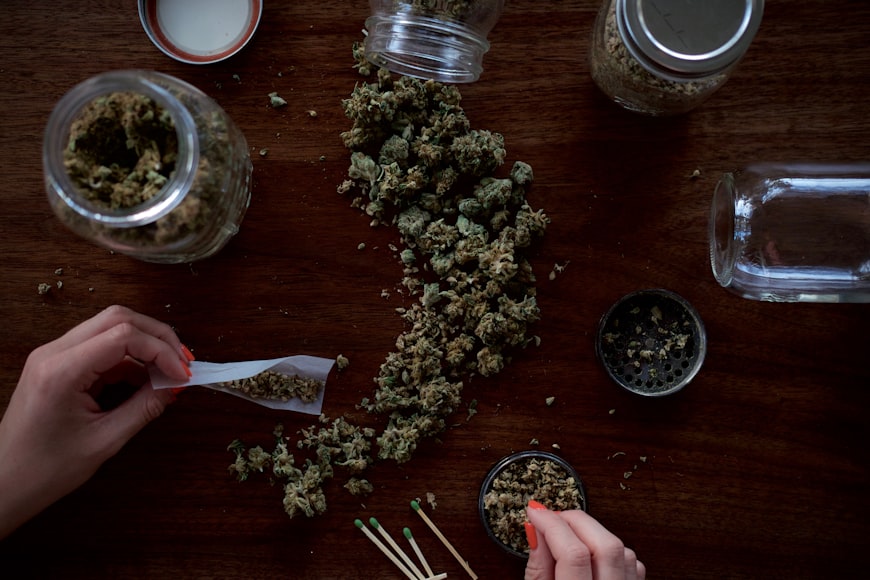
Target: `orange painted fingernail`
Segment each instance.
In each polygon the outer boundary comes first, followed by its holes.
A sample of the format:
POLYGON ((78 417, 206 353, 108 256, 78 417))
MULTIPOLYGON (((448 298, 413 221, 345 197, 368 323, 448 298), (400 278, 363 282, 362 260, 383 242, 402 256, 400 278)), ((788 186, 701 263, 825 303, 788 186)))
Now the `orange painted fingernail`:
POLYGON ((191 351, 185 346, 187 345, 182 344, 181 347, 182 352, 185 357, 188 361, 192 361, 195 360, 195 357, 191 351))
POLYGON ((537 541, 536 530, 531 522, 525 522, 524 524, 527 541, 529 545, 530 550, 535 550, 537 547, 537 541))
POLYGON ((184 388, 182 387, 174 387, 176 388, 171 388, 170 390, 173 395, 176 396, 184 390, 184 388))
POLYGON ((528 505, 529 508, 537 510, 544 510, 548 509, 542 504, 532 499, 533 500, 529 500, 528 505))
POLYGON ((188 378, 192 377, 192 372, 189 367, 190 366, 184 365, 184 368, 188 378))

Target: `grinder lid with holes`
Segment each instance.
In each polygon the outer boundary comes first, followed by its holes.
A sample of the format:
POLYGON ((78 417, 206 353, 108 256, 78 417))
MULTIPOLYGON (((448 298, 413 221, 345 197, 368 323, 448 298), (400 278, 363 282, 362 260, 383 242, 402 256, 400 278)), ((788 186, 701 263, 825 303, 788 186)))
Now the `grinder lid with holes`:
POLYGON ((679 391, 695 377, 703 362, 706 352, 706 333, 699 315, 687 301, 675 293, 665 289, 649 289, 628 294, 615 303, 601 319, 596 339, 596 353, 611 378, 627 390, 644 396, 663 396, 679 391))

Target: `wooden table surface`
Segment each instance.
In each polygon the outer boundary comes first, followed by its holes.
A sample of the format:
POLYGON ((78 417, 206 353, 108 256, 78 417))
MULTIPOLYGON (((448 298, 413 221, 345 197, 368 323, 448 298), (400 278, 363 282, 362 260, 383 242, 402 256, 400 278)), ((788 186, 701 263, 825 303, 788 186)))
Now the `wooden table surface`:
MULTIPOLYGON (((328 509, 322 517, 291 519, 283 513, 281 489, 258 477, 239 484, 227 470, 232 439, 267 443, 279 421, 290 433, 313 424, 314 417, 273 411, 206 389, 191 389, 85 484, 0 543, 0 577, 388 578, 399 574, 352 523, 373 516, 397 536, 408 525, 435 568, 459 579, 465 573, 408 506, 416 497, 481 578, 521 578, 523 565, 500 551, 485 534, 476 509, 479 486, 489 466, 513 450, 558 448, 585 479, 591 513, 637 551, 653 578, 835 578, 865 569, 870 537, 868 306, 775 304, 740 299, 718 286, 710 271, 706 236, 709 201, 719 174, 756 160, 867 160, 870 136, 870 4, 852 0, 769 0, 759 34, 731 80, 707 104, 680 118, 651 119, 625 112, 605 99, 590 79, 586 59, 597 2, 511 0, 494 30, 481 81, 460 88, 472 126, 504 134, 509 164, 522 159, 535 169, 529 202, 553 220, 533 255, 542 319, 533 329, 541 345, 521 351, 500 375, 466 381, 463 405, 440 438, 427 440, 407 464, 380 461, 367 474, 376 491, 363 500, 345 492, 338 477, 326 486, 328 509), (697 308, 708 330, 709 348, 703 368, 686 390, 655 401, 631 395, 610 380, 594 356, 594 336, 600 316, 625 293, 656 286, 678 292, 697 308), (466 406, 474 399, 478 413, 469 419, 466 406), (566 268, 551 280, 555 264, 566 268)), ((360 80, 350 55, 369 10, 367 1, 267 2, 257 36, 240 54, 222 63, 198 67, 173 61, 151 45, 140 24, 135 0, 4 1, 0 9, 0 358, 0 408, 5 408, 29 351, 111 304, 123 304, 172 324, 200 360, 221 362, 299 354, 350 358, 350 368, 328 380, 324 413, 360 417, 355 405, 374 391, 373 379, 404 326, 394 309, 409 301, 396 291, 403 274, 388 246, 399 241, 395 228, 376 228, 337 191, 350 162, 338 134, 350 127, 340 105, 360 80), (240 232, 218 256, 192 265, 152 265, 107 252, 70 233, 53 217, 45 197, 41 165, 42 131, 54 103, 76 83, 104 71, 124 68, 157 69, 195 84, 218 101, 245 133, 254 158, 253 198, 240 232), (272 90, 290 101, 282 110, 268 107, 272 90), (40 296, 39 283, 64 284, 40 296)))

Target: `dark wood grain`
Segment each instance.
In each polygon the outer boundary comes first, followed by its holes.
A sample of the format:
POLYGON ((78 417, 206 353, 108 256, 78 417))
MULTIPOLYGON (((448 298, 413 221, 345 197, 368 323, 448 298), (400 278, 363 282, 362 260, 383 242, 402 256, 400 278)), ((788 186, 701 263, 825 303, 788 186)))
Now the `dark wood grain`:
MULTIPOLYGON (((237 437, 267 443, 277 421, 294 430, 310 425, 312 418, 274 412, 203 389, 189 391, 85 484, 0 543, 0 577, 397 578, 394 568, 353 525, 354 518, 374 516, 394 534, 409 525, 434 567, 460 579, 464 572, 410 509, 409 500, 433 492, 438 507, 427 511, 482 578, 521 577, 522 567, 491 543, 479 522, 475 501, 483 475, 496 460, 538 438, 542 449, 556 444, 586 480, 591 512, 639 553, 654 578, 835 578, 863 570, 870 542, 868 306, 856 305, 785 305, 741 300, 718 287, 709 270, 706 239, 708 205, 718 174, 754 160, 866 160, 870 143, 870 3, 852 0, 769 0, 760 34, 731 80, 707 104, 682 118, 655 120, 626 113, 603 98, 589 78, 586 56, 596 1, 511 1, 493 33, 482 81, 461 88, 472 125, 503 133, 510 159, 530 162, 537 176, 528 198, 553 220, 533 258, 543 318, 535 327, 541 346, 523 351, 498 377, 471 379, 462 396, 479 401, 477 416, 458 411, 448 432, 425 443, 408 464, 379 463, 369 475, 377 491, 362 502, 331 483, 324 517, 290 520, 282 511, 280 489, 259 478, 240 484, 229 475, 227 444, 237 437), (592 353, 597 320, 616 299, 631 291, 653 287, 674 289, 696 306, 708 329, 709 351, 702 371, 685 391, 664 400, 637 399, 610 382, 592 353), (554 264, 568 265, 553 281, 547 277, 554 264)), ((174 62, 153 47, 140 26, 134 0, 4 1, 0 7, 0 311, 0 406, 5 408, 28 352, 112 303, 121 303, 171 323, 201 360, 224 361, 301 354, 350 357, 351 367, 330 380, 324 412, 363 419, 353 406, 374 389, 372 379, 403 325, 393 310, 407 299, 394 292, 402 274, 387 245, 398 240, 394 230, 374 228, 334 190, 346 173, 349 158, 337 135, 349 126, 339 104, 359 81, 349 52, 369 11, 366 1, 267 2, 258 34, 242 53, 223 63, 198 67, 174 62), (212 95, 242 128, 253 151, 269 147, 267 158, 255 157, 253 200, 240 233, 220 255, 192 266, 156 266, 108 253, 71 234, 53 217, 44 196, 41 163, 42 129, 55 102, 76 83, 105 70, 150 67, 185 79, 212 95), (279 111, 267 106, 270 91, 277 91, 291 103, 279 111), (37 284, 61 279, 64 287, 38 296, 37 284)))

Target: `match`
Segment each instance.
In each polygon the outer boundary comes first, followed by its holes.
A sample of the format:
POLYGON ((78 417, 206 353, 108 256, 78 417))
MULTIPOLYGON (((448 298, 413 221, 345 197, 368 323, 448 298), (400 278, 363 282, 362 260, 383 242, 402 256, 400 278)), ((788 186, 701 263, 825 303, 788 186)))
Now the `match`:
POLYGON ((434 576, 434 573, 421 551, 412 534, 409 528, 405 527, 403 530, 404 534, 411 546, 424 568, 426 572, 430 577, 434 576))
MULTIPOLYGON (((375 517, 371 517, 369 521, 372 527, 376 529, 404 562, 411 571, 415 574, 417 579, 422 580, 426 580, 427 576, 422 573, 412 560, 400 547, 393 539, 384 527, 381 526, 375 517)), ((432 576, 431 572, 428 576, 432 576)))
POLYGON ((411 506, 420 516, 427 525, 457 560, 473 580, 477 580, 478 576, 473 572, 469 565, 460 555, 435 525, 422 510, 419 504, 415 499, 410 502, 411 506))
POLYGON ((419 578, 410 572, 402 562, 373 534, 368 529, 360 519, 356 519, 354 523, 357 527, 361 529, 370 540, 396 565, 405 575, 409 580, 419 580, 419 578))

